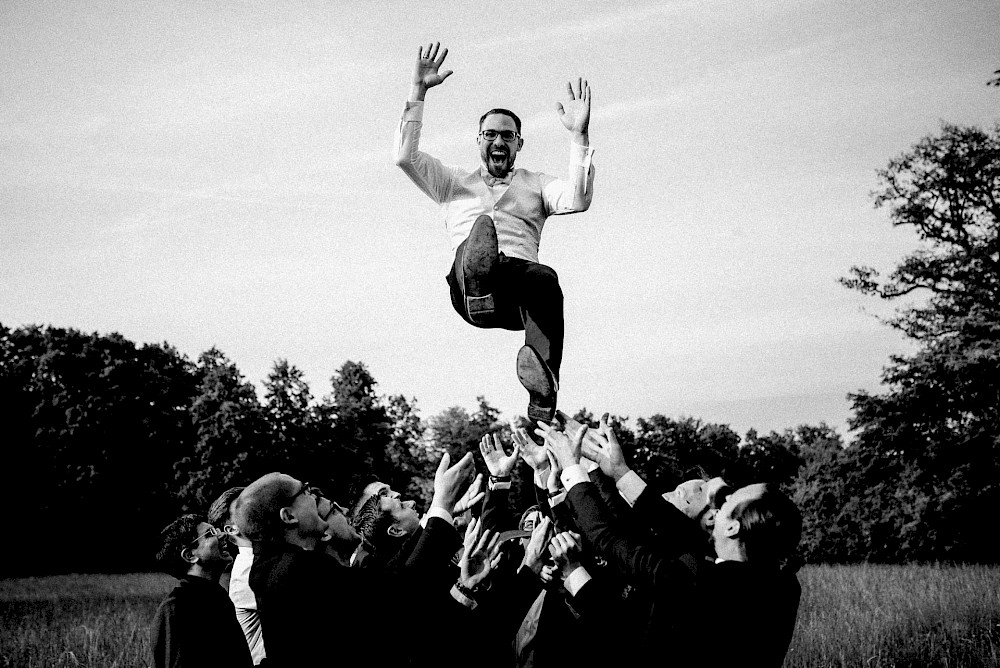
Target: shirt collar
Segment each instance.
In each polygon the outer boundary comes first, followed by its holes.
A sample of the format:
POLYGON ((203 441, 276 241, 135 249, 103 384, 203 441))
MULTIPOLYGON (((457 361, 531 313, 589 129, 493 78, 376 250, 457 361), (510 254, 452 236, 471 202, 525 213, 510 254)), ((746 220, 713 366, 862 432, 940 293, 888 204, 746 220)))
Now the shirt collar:
POLYGON ((480 172, 485 183, 489 186, 493 187, 501 184, 510 185, 511 183, 514 171, 513 169, 508 171, 505 177, 501 178, 495 177, 491 175, 485 166, 481 166, 480 172))

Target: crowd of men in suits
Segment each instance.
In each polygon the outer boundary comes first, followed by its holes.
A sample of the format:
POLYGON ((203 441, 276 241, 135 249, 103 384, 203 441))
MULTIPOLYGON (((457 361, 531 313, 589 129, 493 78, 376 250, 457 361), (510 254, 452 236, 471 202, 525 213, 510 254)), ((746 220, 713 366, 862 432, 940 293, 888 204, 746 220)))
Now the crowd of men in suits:
POLYGON ((494 434, 483 438, 479 449, 488 477, 478 474, 472 452, 453 464, 445 454, 436 470, 432 503, 423 517, 389 485, 373 481, 348 510, 308 483, 278 472, 222 493, 204 517, 185 515, 164 529, 158 560, 180 582, 158 608, 151 632, 154 666, 383 666, 475 664, 500 667, 633 665, 639 663, 780 666, 791 640, 801 593, 794 559, 802 521, 793 503, 778 489, 760 483, 732 489, 721 478, 688 480, 665 494, 630 470, 606 415, 595 430, 560 415, 558 422, 539 422, 532 433, 515 427, 509 453, 494 434), (509 502, 511 472, 521 458, 532 467, 538 504, 514 514, 509 502))

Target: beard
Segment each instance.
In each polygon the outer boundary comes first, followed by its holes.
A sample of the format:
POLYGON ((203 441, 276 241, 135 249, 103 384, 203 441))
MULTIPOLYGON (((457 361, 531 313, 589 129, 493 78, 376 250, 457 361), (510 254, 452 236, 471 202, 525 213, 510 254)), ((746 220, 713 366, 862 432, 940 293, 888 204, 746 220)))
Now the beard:
POLYGON ((490 147, 483 152, 483 161, 487 167, 487 171, 494 177, 500 178, 505 177, 512 168, 514 161, 509 150, 505 148, 498 150, 490 147))

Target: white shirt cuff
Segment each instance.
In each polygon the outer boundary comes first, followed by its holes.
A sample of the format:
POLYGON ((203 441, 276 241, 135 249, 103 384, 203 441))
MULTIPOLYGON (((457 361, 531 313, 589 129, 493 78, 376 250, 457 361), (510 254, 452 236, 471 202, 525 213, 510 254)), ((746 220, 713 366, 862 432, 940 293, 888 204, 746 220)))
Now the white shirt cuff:
POLYGON ((616 486, 620 494, 630 506, 634 505, 635 501, 645 489, 647 485, 635 472, 631 470, 616 482, 616 486))
POLYGON ((560 478, 567 492, 576 484, 590 482, 590 479, 583 465, 579 464, 567 467, 560 473, 560 478))
POLYGON ((406 101, 402 117, 402 121, 405 122, 412 121, 421 122, 424 108, 424 101, 406 101))
POLYGON ((442 507, 432 506, 421 520, 421 525, 425 527, 427 520, 431 517, 438 517, 444 520, 449 524, 453 524, 453 515, 442 507))
POLYGON ((594 151, 593 147, 580 145, 573 142, 571 145, 570 166, 582 166, 588 173, 591 167, 594 151))
POLYGON ((564 586, 571 596, 575 596, 578 591, 588 582, 592 579, 589 574, 583 566, 579 566, 566 577, 564 582, 564 586))
POLYGON ((566 490, 562 490, 557 494, 553 496, 548 497, 550 507, 554 507, 566 500, 566 490))

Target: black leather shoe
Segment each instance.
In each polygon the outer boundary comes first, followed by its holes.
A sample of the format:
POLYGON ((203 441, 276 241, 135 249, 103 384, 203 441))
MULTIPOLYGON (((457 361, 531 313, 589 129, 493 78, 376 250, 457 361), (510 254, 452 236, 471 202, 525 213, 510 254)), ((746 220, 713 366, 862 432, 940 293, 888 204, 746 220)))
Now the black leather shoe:
POLYGON ((555 417, 558 383, 548 366, 533 347, 526 344, 519 351, 517 357, 517 375, 520 382, 529 393, 529 402, 527 416, 531 421, 538 420, 549 422, 555 417))
POLYGON ((492 291, 492 273, 499 260, 498 240, 494 223, 490 216, 482 215, 477 218, 465 243, 461 265, 462 274, 460 278, 465 300, 465 306, 470 319, 474 324, 487 325, 495 312, 495 303, 492 291))

